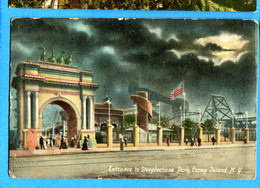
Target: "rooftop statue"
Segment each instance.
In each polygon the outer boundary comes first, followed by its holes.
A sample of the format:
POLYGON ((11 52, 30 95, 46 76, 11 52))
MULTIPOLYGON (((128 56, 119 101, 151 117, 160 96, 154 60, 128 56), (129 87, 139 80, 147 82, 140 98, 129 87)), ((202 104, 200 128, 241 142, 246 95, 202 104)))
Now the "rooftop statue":
POLYGON ((57 59, 56 62, 60 64, 64 62, 63 55, 65 53, 64 50, 62 50, 60 55, 57 59))
POLYGON ((54 63, 55 61, 55 57, 54 50, 52 50, 52 55, 46 60, 49 62, 50 62, 54 63))
POLYGON ((72 51, 67 58, 64 59, 64 63, 67 64, 71 64, 72 62, 72 54, 76 52, 72 51))
POLYGON ((45 49, 41 44, 38 48, 38 49, 42 49, 42 52, 40 57, 40 61, 45 61, 46 54, 45 49))

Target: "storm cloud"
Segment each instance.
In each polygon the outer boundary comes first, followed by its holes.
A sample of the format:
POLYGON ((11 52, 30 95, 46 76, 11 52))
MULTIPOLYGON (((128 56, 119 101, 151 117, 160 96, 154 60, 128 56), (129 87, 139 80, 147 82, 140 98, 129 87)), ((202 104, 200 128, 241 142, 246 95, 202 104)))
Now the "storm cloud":
MULTIPOLYGON (((133 81, 138 83, 140 87, 147 88, 168 97, 174 88, 183 80, 185 81, 185 91, 190 107, 190 111, 196 111, 198 107, 204 109, 212 93, 225 96, 232 109, 238 112, 238 106, 243 103, 241 110, 255 113, 256 109, 257 63, 257 24, 250 20, 192 20, 170 19, 66 19, 62 18, 52 19, 34 19, 27 18, 11 20, 11 79, 13 78, 16 67, 21 61, 39 61, 40 55, 39 45, 45 46, 47 53, 47 58, 52 55, 50 50, 54 49, 56 56, 60 55, 61 50, 65 51, 65 58, 71 51, 75 51, 72 64, 81 69, 94 71, 94 81, 98 83, 100 87, 95 92, 95 102, 100 103, 107 95, 113 99, 113 106, 124 109, 132 107, 128 85, 133 81)), ((165 104, 163 114, 171 113, 165 104)), ((11 89, 12 93, 15 96, 15 90, 11 89)))

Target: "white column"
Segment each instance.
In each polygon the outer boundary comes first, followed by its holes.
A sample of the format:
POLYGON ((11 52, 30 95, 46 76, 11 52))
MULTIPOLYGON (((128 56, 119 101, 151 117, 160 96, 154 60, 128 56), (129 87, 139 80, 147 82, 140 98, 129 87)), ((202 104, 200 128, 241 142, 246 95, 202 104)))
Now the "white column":
POLYGON ((31 92, 29 91, 26 92, 27 96, 27 116, 26 114, 27 118, 27 128, 30 129, 31 127, 31 92))
POLYGON ((88 97, 84 96, 83 97, 83 129, 87 129, 86 118, 87 118, 86 115, 87 110, 86 107, 87 109, 86 104, 86 98, 88 97))
POLYGON ((35 99, 34 97, 35 103, 34 102, 35 106, 34 113, 35 118, 34 121, 35 119, 34 125, 37 130, 38 128, 38 117, 39 119, 38 114, 38 104, 39 92, 35 92, 34 95, 35 93, 35 99))
POLYGON ((93 107, 94 109, 93 104, 93 97, 91 96, 90 95, 88 99, 89 101, 89 110, 88 108, 89 113, 87 114, 89 114, 88 119, 88 129, 92 129, 93 119, 94 114, 93 113, 93 107))

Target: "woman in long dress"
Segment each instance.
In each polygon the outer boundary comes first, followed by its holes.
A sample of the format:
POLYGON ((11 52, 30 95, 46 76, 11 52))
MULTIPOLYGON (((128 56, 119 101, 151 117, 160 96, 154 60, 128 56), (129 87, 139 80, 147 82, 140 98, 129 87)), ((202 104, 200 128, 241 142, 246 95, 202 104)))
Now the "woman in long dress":
POLYGON ((88 150, 88 141, 86 136, 85 135, 84 140, 82 150, 88 150))

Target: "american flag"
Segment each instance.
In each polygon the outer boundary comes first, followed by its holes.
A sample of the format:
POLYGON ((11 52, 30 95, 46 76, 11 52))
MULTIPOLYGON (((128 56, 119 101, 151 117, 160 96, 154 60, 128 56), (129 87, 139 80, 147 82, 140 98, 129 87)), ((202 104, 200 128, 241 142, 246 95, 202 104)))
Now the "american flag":
POLYGON ((169 100, 172 100, 176 97, 183 92, 183 82, 181 82, 174 91, 170 94, 169 98, 171 99, 169 100))

